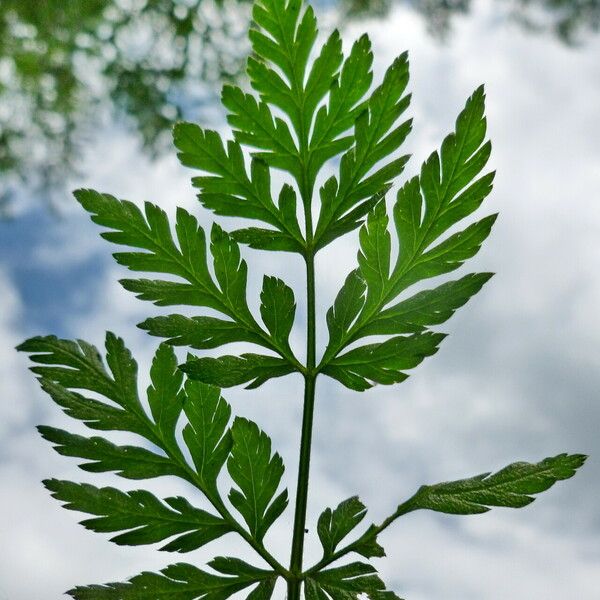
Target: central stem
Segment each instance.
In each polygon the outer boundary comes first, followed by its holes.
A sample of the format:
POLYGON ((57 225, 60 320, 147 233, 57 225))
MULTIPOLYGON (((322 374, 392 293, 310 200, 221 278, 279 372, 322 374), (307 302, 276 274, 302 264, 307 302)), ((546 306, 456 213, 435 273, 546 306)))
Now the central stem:
POLYGON ((307 244, 305 254, 306 272, 307 308, 307 339, 304 402, 299 464, 293 534, 290 565, 289 571, 291 576, 288 580, 287 600, 300 600, 302 579, 301 581, 307 505, 313 422, 315 398, 316 364, 315 275, 315 252, 312 245, 313 239, 313 232, 311 208, 311 187, 307 180, 306 171, 301 187, 301 193, 304 205, 307 244))
POLYGON ((304 412, 302 430, 302 437, 300 453, 300 464, 299 469, 295 516, 290 567, 290 571, 294 579, 288 582, 288 600, 300 600, 300 577, 302 570, 302 564, 307 506, 309 473, 314 406, 314 378, 306 381, 304 412))

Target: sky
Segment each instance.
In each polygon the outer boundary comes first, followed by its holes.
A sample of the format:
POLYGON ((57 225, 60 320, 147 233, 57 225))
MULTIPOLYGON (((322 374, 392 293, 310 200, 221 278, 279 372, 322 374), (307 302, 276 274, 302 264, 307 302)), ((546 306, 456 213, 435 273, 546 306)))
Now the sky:
MULTIPOLYGON (((406 600, 594 600, 598 597, 600 554, 600 322, 596 314, 600 301, 600 145, 600 100, 599 39, 573 50, 543 36, 529 35, 515 27, 500 25, 493 4, 482 4, 458 24, 445 46, 431 41, 417 15, 400 6, 384 21, 365 20, 344 32, 347 43, 367 30, 374 44, 376 80, 396 55, 407 48, 411 56, 414 129, 408 148, 413 155, 406 174, 411 176, 449 130, 465 100, 478 85, 485 82, 496 187, 481 213, 501 212, 493 234, 467 269, 497 272, 485 289, 443 327, 450 335, 437 355, 427 360, 403 384, 357 394, 326 378, 319 380, 308 518, 307 563, 319 558, 315 522, 322 509, 357 493, 369 508, 368 518, 378 523, 421 485, 493 471, 517 460, 537 461, 560 452, 582 452, 592 457, 576 478, 557 485, 524 510, 498 509, 481 516, 459 518, 423 512, 406 516, 380 537, 388 556, 375 562, 387 584, 406 600)), ((201 564, 216 554, 236 554, 254 560, 231 535, 184 557, 161 554, 152 547, 121 548, 77 525, 77 514, 61 509, 39 483, 48 476, 130 489, 143 486, 164 496, 186 493, 201 505, 202 499, 175 481, 130 482, 107 475, 91 477, 77 468, 76 461, 55 455, 33 428, 38 422, 78 430, 42 393, 13 347, 30 335, 51 333, 85 339, 101 346, 107 328, 123 336, 140 363, 141 390, 148 384, 146 371, 157 343, 134 326, 159 310, 130 296, 116 282, 125 272, 112 261, 110 248, 75 203, 66 199, 60 219, 31 201, 13 221, 0 223, 0 557, 0 600, 58 600, 73 585, 116 581, 181 560, 201 564)), ((69 187, 88 186, 139 202, 151 199, 172 214, 177 203, 193 211, 208 228, 213 217, 196 203, 187 172, 172 155, 152 162, 144 156, 135 139, 119 125, 107 123, 81 158, 82 174, 69 187)), ((285 483, 294 495, 301 412, 300 379, 292 377, 273 381, 253 392, 234 389, 224 393, 236 413, 255 419, 272 438, 287 467, 285 483)), ((321 253, 317 267, 319 325, 324 331, 324 314, 356 259, 356 236, 348 236, 321 253)), ((295 287, 300 306, 292 342, 301 350, 303 337, 302 276, 293 272, 289 256, 244 251, 251 266, 249 298, 255 308, 263 273, 279 275, 295 287)), ((287 562, 292 517, 290 508, 266 539, 274 554, 287 562)), ((227 131, 218 111, 202 124, 227 131)))

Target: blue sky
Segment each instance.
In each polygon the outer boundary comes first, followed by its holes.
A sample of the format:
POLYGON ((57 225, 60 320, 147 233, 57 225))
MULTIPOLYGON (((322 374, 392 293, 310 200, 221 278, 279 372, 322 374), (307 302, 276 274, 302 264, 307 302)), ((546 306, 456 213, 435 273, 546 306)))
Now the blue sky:
MULTIPOLYGON (((416 15, 399 7, 383 22, 366 20, 345 33, 348 42, 366 29, 374 42, 377 76, 405 48, 411 52, 414 129, 409 175, 452 128, 454 118, 473 89, 486 82, 494 167, 498 169, 497 185, 487 209, 502 213, 492 237, 468 270, 496 271, 497 277, 444 328, 452 334, 439 352, 401 385, 360 395, 326 380, 320 381, 309 514, 312 531, 320 510, 358 492, 370 509, 370 518, 380 521, 419 486, 496 469, 516 460, 536 460, 564 451, 586 452, 593 457, 576 479, 558 486, 522 511, 497 510, 484 516, 460 519, 425 513, 407 517, 381 539, 389 555, 377 565, 393 589, 408 600, 597 599, 600 552, 600 516, 597 499, 600 492, 600 274, 600 118, 600 73, 598 66, 600 39, 571 50, 546 37, 527 35, 513 27, 498 27, 496 9, 485 3, 459 24, 447 45, 433 44, 416 15)), ((132 489, 132 484, 104 476, 91 478, 39 440, 33 426, 39 422, 66 425, 66 421, 40 392, 13 347, 25 337, 39 332, 82 337, 100 345, 106 328, 121 334, 133 349, 144 373, 157 342, 138 331, 134 324, 158 310, 131 297, 116 282, 124 272, 111 261, 110 248, 97 236, 97 228, 67 199, 59 220, 31 201, 15 221, 0 224, 0 505, 4 519, 0 527, 0 600, 58 599, 73 584, 122 580, 143 569, 155 569, 180 559, 145 548, 120 548, 78 526, 76 514, 60 509, 38 482, 52 476, 132 489)), ((92 186, 136 201, 153 200, 172 212, 177 203, 195 211, 208 227, 213 218, 196 204, 187 173, 172 156, 150 163, 127 132, 114 125, 103 130, 81 159, 84 176, 70 186, 92 186)), ((294 490, 300 410, 299 381, 288 377, 251 393, 235 390, 226 394, 237 412, 258 420, 286 461, 288 486, 294 490)), ((346 273, 355 266, 356 239, 351 236, 328 249, 318 264, 320 323, 346 273)), ((290 258, 245 252, 253 267, 249 291, 254 302, 264 272, 282 276, 301 293, 301 277, 290 276, 290 258)), ((290 513, 268 539, 281 558, 288 556, 290 513)), ((227 538, 184 558, 198 564, 216 552, 237 551, 235 540, 227 538)), ((159 480, 147 487, 168 494, 190 491, 159 480)), ((317 554, 316 535, 308 533, 308 554, 317 554)), ((293 339, 302 339, 302 310, 293 339)))

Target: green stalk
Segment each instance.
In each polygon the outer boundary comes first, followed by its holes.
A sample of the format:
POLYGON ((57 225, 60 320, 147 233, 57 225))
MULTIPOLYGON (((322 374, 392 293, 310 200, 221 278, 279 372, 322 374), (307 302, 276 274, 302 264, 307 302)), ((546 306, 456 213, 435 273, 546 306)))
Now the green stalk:
MULTIPOLYGON (((304 372, 305 383, 303 416, 296 498, 293 534, 288 584, 287 600, 300 600, 302 579, 302 567, 306 518, 314 410, 315 399, 316 365, 315 272, 315 252, 313 246, 313 229, 311 207, 312 187, 307 178, 307 168, 303 165, 304 174, 300 186, 300 191, 304 206, 306 233, 306 250, 305 255, 306 273, 307 309, 307 335, 306 368, 304 372)), ((306 135, 302 134, 299 138, 304 141, 302 152, 306 152, 306 135)))
POLYGON ((287 600, 300 600, 301 579, 308 492, 315 395, 315 385, 316 375, 314 371, 315 363, 315 294, 314 253, 306 259, 307 269, 307 365, 305 377, 304 407, 301 440, 294 525, 290 566, 289 570, 292 577, 288 582, 288 591, 287 600))

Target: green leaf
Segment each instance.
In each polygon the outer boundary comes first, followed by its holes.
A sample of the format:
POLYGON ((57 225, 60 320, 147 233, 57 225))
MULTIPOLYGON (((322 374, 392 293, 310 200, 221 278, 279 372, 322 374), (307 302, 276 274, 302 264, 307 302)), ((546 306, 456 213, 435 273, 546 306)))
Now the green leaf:
POLYGON ((445 283, 433 289, 423 291, 383 311, 360 331, 360 336, 365 337, 371 335, 416 333, 421 332, 430 327, 445 322, 462 306, 485 285, 493 275, 489 273, 468 274, 461 279, 445 283))
POLYGON ((124 408, 138 412, 142 410, 137 393, 137 365, 124 345, 123 340, 108 332, 106 337, 107 363, 110 369, 109 375, 96 348, 82 340, 73 341, 60 339, 55 336, 34 337, 17 346, 17 350, 30 353, 30 358, 36 365, 30 369, 45 380, 55 382, 66 388, 77 388, 99 393, 124 408))
MULTIPOLYGON (((193 284, 183 283, 161 280, 137 279, 121 279, 119 282, 125 290, 129 291, 135 294, 138 299, 151 302, 158 306, 188 305, 189 306, 209 306, 212 301, 208 297, 199 292, 197 287, 193 284)), ((220 311, 226 313, 224 309, 220 311)))
POLYGON ((356 348, 332 360, 323 368, 322 372, 336 379, 351 389, 363 391, 372 387, 373 383, 388 385, 398 383, 404 380, 409 376, 403 371, 417 367, 427 357, 436 353, 439 345, 444 338, 444 334, 427 332, 422 334, 415 334, 411 336, 398 336, 381 343, 370 344, 356 348))
POLYGON ((217 478, 231 450, 232 441, 228 426, 231 415, 231 408, 222 397, 219 389, 199 382, 188 380, 185 385, 186 398, 184 409, 188 422, 183 431, 183 437, 192 457, 199 478, 204 488, 214 492, 218 489, 216 485, 217 478))
POLYGON ((252 322, 253 318, 249 310, 246 299, 247 271, 247 264, 241 257, 238 244, 215 223, 211 231, 211 252, 214 258, 214 271, 220 288, 227 305, 231 307, 237 316, 241 316, 243 320, 252 322))
POLYGON ((294 81, 296 77, 303 74, 307 63, 309 53, 317 33, 316 24, 313 13, 310 7, 305 11, 299 26, 300 15, 303 3, 299 0, 290 0, 283 2, 276 0, 260 0, 254 3, 252 15, 255 24, 271 38, 271 43, 267 44, 268 38, 255 28, 249 34, 253 45, 253 49, 257 55, 276 64, 283 72, 290 81, 294 81))
POLYGON ((408 286, 417 281, 444 273, 459 267, 467 259, 474 255, 491 230, 495 214, 453 235, 432 248, 432 243, 454 225, 475 211, 491 191, 494 174, 490 173, 476 179, 487 163, 491 149, 490 143, 485 141, 487 123, 484 115, 485 105, 485 96, 483 88, 479 88, 467 102, 457 120, 455 132, 445 139, 440 152, 434 152, 422 167, 420 177, 412 179, 400 190, 394 210, 394 218, 401 248, 392 279, 390 294, 395 296, 408 286))
POLYGON ((257 585, 247 597, 246 600, 271 600, 274 590, 277 579, 275 577, 262 581, 257 585))
POLYGON ((334 365, 341 350, 356 340, 371 335, 396 335, 402 333, 420 333, 446 320, 473 295, 478 292, 491 275, 485 273, 472 275, 417 294, 390 307, 390 303, 407 288, 426 279, 445 274, 458 268, 468 259, 475 255, 491 231, 497 215, 488 216, 434 244, 436 240, 457 223, 477 209, 491 190, 493 173, 482 176, 473 182, 485 166, 490 155, 490 144, 485 142, 486 122, 484 115, 485 95, 481 87, 469 100, 457 120, 456 131, 445 139, 440 152, 434 152, 423 166, 420 176, 412 179, 400 189, 394 208, 394 221, 399 243, 398 255, 393 268, 391 258, 391 242, 385 205, 382 200, 374 206, 361 230, 358 277, 366 282, 366 292, 358 287, 344 291, 346 300, 354 309, 361 305, 359 314, 350 321, 330 329, 330 339, 322 361, 322 369, 353 389, 366 389, 365 374, 342 372, 334 365))
POLYGON ((400 254, 393 274, 389 282, 387 300, 393 299, 408 287, 419 281, 438 276, 455 270, 462 266, 464 262, 475 255, 489 235, 497 217, 495 214, 484 218, 445 239, 436 246, 428 249, 421 243, 416 250, 412 250, 409 244, 413 244, 403 232, 418 226, 415 221, 406 223, 403 211, 407 210, 406 203, 414 201, 407 196, 417 194, 417 202, 420 195, 416 179, 399 191, 398 202, 395 206, 394 213, 399 239, 408 241, 404 252, 400 254))
POLYGON ((51 397, 54 402, 62 408, 66 415, 83 422, 91 429, 104 430, 128 431, 142 435, 147 434, 147 428, 134 413, 94 399, 88 398, 78 393, 69 390, 51 380, 39 377, 40 387, 51 397))
POLYGON ((360 231, 360 251, 358 257, 358 261, 361 275, 367 284, 367 291, 366 306, 368 307, 380 305, 384 297, 389 276, 390 269, 391 237, 388 231, 388 218, 386 212, 385 202, 381 200, 370 213, 366 223, 360 231))
POLYGON ((289 349, 289 337, 294 321, 296 306, 293 290, 289 287, 280 279, 273 277, 265 276, 263 280, 263 285, 261 293, 261 304, 260 311, 264 323, 274 340, 282 347, 289 349))
POLYGON ((353 137, 348 135, 342 138, 338 137, 353 127, 358 116, 365 106, 360 102, 370 87, 372 80, 372 73, 371 69, 373 58, 369 37, 365 35, 355 42, 349 56, 344 62, 339 76, 330 88, 328 102, 318 110, 310 142, 311 159, 309 173, 316 173, 327 160, 345 150, 352 144, 353 137))
POLYGON ((305 592, 306 600, 358 600, 363 594, 371 600, 399 600, 395 594, 385 590, 385 585, 376 573, 375 568, 365 563, 355 562, 340 567, 323 570, 312 574, 305 580, 305 592))
POLYGON ((177 444, 175 437, 176 426, 181 414, 186 394, 182 391, 183 375, 178 368, 177 358, 172 348, 161 343, 154 357, 150 372, 151 384, 148 388, 147 393, 148 401, 153 420, 159 430, 162 441, 169 446, 176 448, 177 444))
POLYGON ((222 103, 229 111, 227 118, 234 131, 236 142, 264 150, 253 155, 263 160, 270 166, 285 170, 295 176, 300 177, 300 166, 298 152, 293 138, 286 122, 278 117, 273 117, 269 105, 256 99, 250 94, 246 94, 238 87, 227 85, 222 90, 222 103))
POLYGON ((343 62, 342 43, 338 30, 334 30, 331 34, 313 63, 307 78, 304 90, 303 118, 309 122, 313 119, 314 113, 317 107, 329 92, 332 86, 336 82, 338 71, 343 62))
POLYGON ((247 244, 256 249, 286 251, 304 254, 304 241, 298 224, 296 192, 290 185, 284 184, 281 189, 278 201, 279 214, 282 222, 288 230, 292 232, 292 236, 275 230, 252 227, 242 229, 232 232, 232 238, 238 242, 247 244))
POLYGON ((271 455, 271 440, 264 432, 260 431, 256 424, 246 419, 237 417, 234 421, 231 431, 233 446, 227 464, 229 473, 237 487, 230 491, 229 498, 232 504, 244 518, 254 538, 261 541, 269 528, 285 509, 288 503, 287 489, 274 498, 280 484, 284 469, 283 462, 278 453, 271 455))
POLYGON ((286 361, 277 357, 248 353, 238 356, 229 355, 216 358, 209 357, 199 358, 190 357, 187 362, 180 367, 190 378, 223 388, 231 387, 250 382, 246 389, 252 389, 258 387, 271 378, 283 376, 294 372, 295 368, 286 361))
POLYGON ((202 170, 211 174, 193 178, 193 185, 201 190, 199 197, 205 207, 222 216, 232 216, 260 220, 275 227, 289 239, 290 243, 303 244, 296 219, 290 220, 273 201, 271 194, 270 172, 267 164, 259 159, 252 159, 249 177, 240 145, 236 142, 229 141, 226 148, 217 132, 203 129, 191 123, 178 123, 174 130, 174 142, 179 151, 178 156, 184 166, 202 170))
POLYGON ((276 0, 260 0, 253 5, 253 20, 258 28, 250 31, 250 37, 256 57, 248 59, 248 73, 253 88, 260 94, 263 101, 277 106, 289 117, 297 132, 303 130, 302 121, 306 113, 301 110, 299 100, 305 98, 304 83, 308 58, 317 36, 316 20, 311 6, 307 7, 301 15, 302 4, 300 0, 290 0, 283 2, 276 0), (279 68, 285 80, 278 73, 268 65, 269 63, 279 68))
POLYGON ((245 244, 254 249, 270 251, 278 251, 302 253, 303 247, 286 235, 274 230, 254 227, 249 227, 236 230, 231 232, 232 238, 239 243, 245 244))
POLYGON ((218 557, 209 562, 210 567, 222 574, 235 576, 242 580, 246 579, 253 582, 259 581, 260 582, 247 597, 247 600, 269 600, 272 596, 277 578, 274 573, 257 568, 237 558, 225 557, 218 557))
POLYGON ((84 471, 97 473, 108 472, 114 472, 125 478, 137 480, 169 475, 185 477, 185 472, 168 458, 144 448, 129 445, 121 446, 116 445, 101 437, 88 438, 48 426, 37 427, 43 438, 53 444, 55 451, 64 456, 83 458, 86 462, 79 465, 84 471))
POLYGON ((141 490, 126 492, 110 487, 98 488, 88 484, 80 484, 53 479, 44 481, 45 487, 51 492, 53 497, 63 503, 64 508, 95 515, 80 522, 87 529, 102 533, 120 533, 110 540, 119 545, 137 545, 152 544, 174 538, 161 549, 166 551, 187 552, 194 550, 231 531, 231 526, 221 518, 191 506, 187 500, 181 497, 166 498, 163 502, 147 491, 141 490))
MULTIPOLYGON (((160 306, 177 305, 201 306, 219 311, 236 323, 238 330, 236 341, 251 341, 272 350, 278 350, 252 316, 246 301, 247 265, 241 258, 237 242, 216 224, 212 228, 210 245, 216 282, 208 269, 205 234, 194 217, 182 209, 178 209, 175 228, 177 243, 173 237, 166 213, 155 206, 146 202, 144 214, 131 202, 118 200, 114 197, 89 190, 79 190, 75 195, 83 207, 91 213, 93 221, 112 230, 101 235, 112 242, 144 250, 144 252, 121 252, 114 255, 117 261, 132 270, 157 272, 177 276, 186 282, 161 280, 127 279, 120 282, 126 289, 135 293, 138 298, 151 301, 160 306)), ((282 191, 282 202, 287 206, 293 202, 289 192, 282 191)), ((288 222, 290 209, 286 208, 284 221, 288 222)), ((268 184, 268 180, 260 179, 261 189, 268 184)), ((224 340, 233 341, 230 335, 226 335, 224 340)), ((212 321, 199 321, 203 326, 212 321)))
POLYGON ((323 512, 319 518, 317 528, 318 535, 323 549, 323 558, 328 558, 333 554, 337 547, 344 538, 361 523, 366 514, 367 510, 357 496, 348 499, 342 502, 333 510, 328 508, 323 512))
POLYGON ((384 548, 377 542, 377 532, 375 526, 371 525, 359 540, 353 543, 352 546, 353 551, 361 555, 366 558, 378 557, 382 557, 386 556, 384 548))
POLYGON ((184 395, 181 389, 183 377, 177 367, 177 361, 172 349, 164 345, 160 346, 153 360, 150 376, 152 382, 147 391, 152 420, 148 416, 139 399, 137 388, 137 365, 122 339, 109 332, 106 336, 106 368, 96 347, 83 341, 60 340, 54 336, 32 338, 19 346, 19 350, 31 353, 30 359, 35 363, 31 370, 39 375, 42 387, 69 416, 83 421, 92 429, 130 431, 142 436, 160 448, 178 452, 175 429, 183 407, 184 395), (82 389, 97 393, 109 402, 80 395, 73 389, 82 389))
POLYGON ((483 87, 475 91, 458 117, 454 131, 399 190, 391 214, 386 210, 386 196, 410 158, 400 152, 413 124, 403 116, 410 104, 408 55, 398 56, 370 96, 373 57, 368 36, 358 39, 345 59, 339 32, 334 30, 319 49, 314 47, 319 34, 313 8, 298 0, 253 0, 251 37, 252 51, 247 70, 253 93, 228 85, 221 92, 234 139, 186 122, 174 126, 174 141, 182 164, 199 172, 192 180, 202 205, 217 215, 253 220, 229 234, 215 223, 209 239, 195 217, 181 208, 172 223, 160 207, 147 202, 143 207, 89 190, 77 190, 76 197, 109 242, 124 246, 114 258, 137 275, 121 282, 126 289, 160 306, 184 305, 209 309, 209 315, 175 314, 147 319, 139 327, 165 340, 153 358, 146 401, 138 396, 137 365, 121 339, 108 333, 104 358, 88 342, 35 337, 18 348, 31 354, 42 387, 65 413, 95 430, 131 432, 144 437, 143 446, 116 445, 101 437, 86 437, 43 426, 39 430, 60 454, 80 458, 87 472, 114 472, 130 480, 176 475, 203 492, 216 514, 195 507, 182 497, 159 498, 144 490, 126 491, 51 479, 44 484, 66 508, 89 514, 82 524, 93 531, 112 533, 117 544, 166 543, 165 550, 188 552, 235 531, 273 570, 263 570, 233 557, 212 559, 209 573, 187 564, 172 565, 156 573, 144 572, 127 582, 79 587, 67 593, 79 600, 225 600, 245 590, 248 600, 271 600, 278 575, 287 580, 290 599, 298 600, 302 584, 306 600, 400 600, 386 588, 372 566, 357 561, 332 569, 330 565, 353 551, 365 558, 385 556, 377 536, 399 517, 418 508, 462 515, 485 512, 493 506, 522 507, 558 481, 572 477, 586 457, 563 454, 535 464, 515 463, 496 473, 422 487, 389 518, 366 529, 355 541, 346 541, 364 521, 366 509, 356 496, 322 512, 317 529, 324 556, 312 569, 302 570, 314 380, 321 372, 356 390, 400 382, 426 357, 435 354, 445 335, 430 330, 448 319, 485 285, 491 274, 472 274, 425 289, 422 282, 457 270, 482 247, 496 219, 495 214, 466 223, 492 190, 494 174, 484 172, 490 156, 483 87), (266 534, 288 505, 287 489, 282 491, 283 461, 259 426, 241 417, 234 420, 219 388, 247 384, 251 388, 295 371, 305 376, 306 396, 294 535, 289 571, 263 545, 266 534), (289 346, 297 309, 293 290, 278 278, 265 276, 260 297, 260 324, 247 298, 248 270, 238 244, 261 250, 300 253, 307 267, 308 306, 306 366, 297 361, 289 346), (357 268, 350 273, 326 316, 330 339, 320 363, 315 365, 314 254, 342 236, 360 228, 357 268), (267 353, 190 357, 179 368, 173 346, 206 350, 237 342, 261 345, 267 353), (228 507, 217 486, 225 464, 232 483, 228 507), (282 169, 292 181, 275 190, 271 169, 282 169), (328 178, 319 176, 326 163, 335 158, 337 172, 328 178), (373 343, 357 342, 371 336, 382 336, 373 343), (420 291, 405 293, 417 283, 420 291))
POLYGON ((125 583, 113 583, 76 588, 66 593, 76 600, 216 600, 225 600, 234 594, 254 584, 272 580, 274 576, 272 572, 255 569, 254 575, 223 576, 205 572, 189 564, 180 563, 169 566, 158 573, 145 572, 134 577, 125 583))
POLYGON ((238 322, 203 316, 195 317, 188 317, 176 314, 171 315, 149 318, 137 326, 154 336, 165 338, 167 343, 176 346, 186 346, 197 349, 210 349, 236 342, 248 342, 262 345, 262 339, 257 335, 247 330, 241 329, 238 322))
POLYGON ((348 275, 343 286, 337 296, 333 306, 327 311, 327 322, 330 340, 329 347, 334 347, 339 345, 359 314, 364 304, 366 288, 366 283, 357 269, 348 275))
POLYGON ((113 429, 131 431, 154 441, 155 435, 148 423, 137 393, 137 365, 122 339, 108 331, 105 342, 107 370, 96 347, 82 340, 73 341, 60 339, 55 336, 37 337, 29 339, 17 347, 18 351, 28 352, 34 365, 31 370, 40 377, 41 386, 68 415, 88 423, 91 428, 102 430, 113 429), (72 391, 74 389, 87 390, 101 395, 117 405, 107 404, 94 399, 90 399, 72 391))
POLYGON ((140 249, 146 252, 120 252, 114 255, 117 261, 131 270, 172 274, 180 277, 189 283, 183 284, 178 282, 164 281, 153 282, 152 292, 143 285, 145 280, 123 282, 125 288, 136 292, 144 299, 151 300, 160 305, 188 303, 183 301, 189 296, 193 297, 192 305, 209 307, 231 316, 230 308, 226 306, 209 272, 207 263, 205 234, 194 217, 181 208, 177 212, 176 228, 177 244, 173 238, 166 213, 156 206, 146 202, 144 214, 135 204, 128 201, 120 201, 112 196, 89 190, 77 190, 74 195, 86 211, 90 212, 94 222, 111 230, 101 236, 114 243, 140 249))
MULTIPOLYGON (((28 340, 20 348, 33 353, 34 368, 42 378, 42 383, 53 395, 66 412, 98 429, 112 429, 132 431, 144 436, 160 450, 156 451, 134 446, 118 446, 101 437, 88 438, 50 427, 39 427, 42 436, 52 443, 59 454, 85 459, 80 468, 92 472, 114 472, 129 479, 142 479, 168 475, 178 476, 201 490, 220 515, 216 516, 194 508, 181 498, 168 498, 162 502, 145 491, 123 492, 109 488, 98 489, 91 486, 52 481, 47 485, 72 509, 87 512, 97 516, 84 524, 95 530, 121 532, 114 541, 125 544, 152 543, 171 538, 164 550, 190 551, 230 531, 238 533, 281 573, 283 569, 255 538, 246 535, 224 505, 217 486, 217 478, 232 449, 233 439, 228 427, 231 411, 217 388, 189 380, 182 389, 183 375, 178 369, 173 349, 164 344, 159 347, 152 363, 148 393, 148 415, 137 397, 137 366, 123 342, 112 334, 107 334, 106 368, 96 348, 84 341, 73 342, 52 337, 28 340), (183 437, 197 472, 188 463, 177 441, 176 432, 182 408, 189 420, 183 429, 183 437), (103 396, 101 400, 92 399, 86 408, 87 399, 67 388, 86 389, 103 396)), ((287 503, 285 493, 271 503, 261 521, 265 531, 287 503)), ((115 584, 117 592, 113 592, 111 586, 102 589, 105 594, 136 594, 141 591, 128 584, 115 584)), ((255 591, 255 598, 267 597, 272 584, 263 582, 255 591)), ((101 589, 94 586, 77 590, 84 594, 92 594, 101 589)), ((165 588, 165 593, 171 593, 170 585, 165 588)))
POLYGON ((117 446, 100 437, 88 438, 47 427, 40 428, 42 435, 54 444, 57 451, 64 455, 87 459, 81 468, 94 472, 114 471, 126 478, 137 479, 167 475, 175 475, 190 480, 175 432, 183 408, 189 422, 184 428, 183 436, 198 471, 198 478, 205 491, 215 497, 217 476, 227 457, 231 444, 230 435, 226 432, 231 412, 218 389, 195 382, 188 382, 182 389, 183 375, 178 367, 173 349, 163 344, 157 350, 150 373, 151 384, 148 388, 148 402, 153 419, 148 417, 137 398, 136 364, 120 338, 107 334, 107 361, 115 378, 106 371, 95 347, 80 341, 76 343, 54 338, 35 338, 22 345, 21 349, 33 352, 47 352, 31 356, 33 360, 45 366, 33 368, 43 376, 42 386, 70 416, 80 419, 94 429, 131 431, 144 437, 175 459, 135 446, 117 446), (124 408, 124 410, 98 400, 85 398, 60 385, 57 381, 74 388, 96 391, 124 408), (46 366, 56 362, 59 366, 46 366))
POLYGON ((500 507, 521 508, 535 501, 532 496, 547 490, 559 481, 571 478, 585 462, 587 457, 579 454, 562 454, 544 460, 536 464, 520 462, 512 464, 493 474, 485 473, 472 478, 422 487, 407 503, 410 510, 427 509, 443 513, 463 515, 485 513, 492 507, 500 507))
POLYGON ((277 71, 269 67, 264 61, 259 58, 249 57, 247 65, 247 70, 253 89, 258 92, 263 102, 267 103, 280 109, 288 116, 296 132, 300 127, 300 113, 295 92, 291 89, 289 84, 285 80, 277 71))
POLYGON ((396 122, 409 106, 410 97, 403 95, 408 82, 408 62, 407 55, 403 54, 392 65, 385 74, 384 81, 373 93, 356 121, 354 137, 355 143, 342 157, 340 165, 339 183, 333 182, 329 191, 321 190, 321 209, 315 233, 315 242, 318 248, 324 247, 323 238, 332 239, 329 231, 336 221, 362 202, 380 192, 388 186, 390 182, 402 172, 407 161, 407 156, 397 158, 372 171, 377 164, 399 148, 405 140, 411 129, 411 121, 407 121, 395 127, 396 122))

